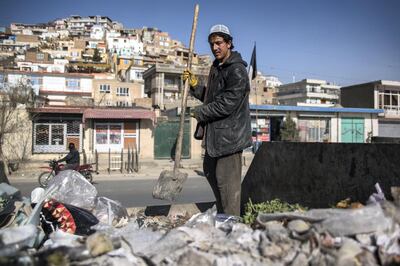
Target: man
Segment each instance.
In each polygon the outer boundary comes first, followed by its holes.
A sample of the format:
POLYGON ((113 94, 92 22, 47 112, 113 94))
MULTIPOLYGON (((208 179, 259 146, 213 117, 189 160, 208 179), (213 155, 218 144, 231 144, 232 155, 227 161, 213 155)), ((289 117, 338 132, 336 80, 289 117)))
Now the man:
POLYGON ((79 167, 80 161, 80 156, 79 151, 75 148, 75 144, 73 143, 69 143, 69 153, 63 158, 57 161, 58 163, 61 162, 66 161, 66 164, 62 170, 71 170, 69 169, 75 170, 79 167))
POLYGON ((184 71, 183 80, 189 79, 191 94, 202 101, 202 105, 195 108, 191 115, 197 119, 198 123, 204 127, 204 137, 198 136, 203 139, 205 154, 203 165, 204 172, 216 198, 217 212, 231 215, 240 215, 241 176, 242 168, 242 150, 252 145, 250 116, 248 96, 250 89, 248 75, 246 69, 247 64, 242 59, 238 52, 232 51, 234 47, 229 29, 224 25, 215 25, 210 30, 208 40, 212 52, 215 58, 210 70, 207 86, 199 85, 197 79, 190 71, 184 71))

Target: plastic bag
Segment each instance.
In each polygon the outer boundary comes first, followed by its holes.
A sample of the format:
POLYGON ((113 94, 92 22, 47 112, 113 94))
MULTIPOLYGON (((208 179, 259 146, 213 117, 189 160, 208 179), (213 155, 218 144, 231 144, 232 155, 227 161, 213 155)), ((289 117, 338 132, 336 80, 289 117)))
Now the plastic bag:
POLYGON ((214 205, 213 207, 202 213, 198 213, 192 216, 185 224, 185 226, 191 227, 195 227, 196 225, 200 223, 204 223, 208 224, 212 226, 215 226, 215 219, 217 211, 216 210, 216 206, 214 205))
POLYGON ((215 227, 222 230, 222 231, 229 232, 231 231, 234 224, 241 222, 241 218, 238 216, 223 214, 216 214, 215 221, 215 227))
POLYGON ((93 208, 93 213, 101 223, 107 224, 110 225, 116 225, 120 220, 124 218, 126 219, 128 218, 128 214, 126 209, 122 206, 122 204, 117 201, 115 201, 105 197, 97 197, 96 200, 96 204, 94 210, 93 208))
POLYGON ((42 228, 48 235, 56 229, 60 229, 68 233, 80 235, 88 235, 94 233, 94 230, 91 229, 92 226, 98 224, 99 220, 90 212, 82 208, 67 204, 58 202, 53 200, 45 202, 42 211, 44 218, 42 222, 42 228))
POLYGON ((82 246, 81 245, 83 238, 84 237, 76 235, 68 233, 67 233, 61 230, 56 230, 56 231, 52 233, 49 235, 49 239, 42 245, 45 247, 50 247, 55 248, 59 246, 74 247, 82 246))
POLYGON ((53 187, 57 187, 56 191, 50 197, 57 201, 68 204, 72 205, 89 210, 93 209, 95 206, 95 201, 97 194, 96 188, 79 173, 73 170, 66 170, 60 172, 56 177, 49 182, 49 185, 46 191, 52 189, 53 187))
POLYGON ((31 193, 31 203, 35 203, 35 204, 39 202, 43 198, 45 194, 45 190, 41 187, 36 187, 38 188, 33 189, 31 193))
POLYGON ((37 228, 33 225, 25 225, 21 226, 12 228, 8 228, 0 230, 0 256, 12 256, 21 249, 29 247, 30 248, 34 246, 37 241, 36 241, 39 234, 37 228))
POLYGON ((377 184, 376 182, 375 186, 375 190, 376 188, 377 193, 373 193, 372 196, 371 194, 367 202, 367 204, 381 203, 382 202, 386 200, 385 196, 378 182, 377 184))
POLYGON ((16 188, 7 184, 8 183, 0 183, 0 198, 5 199, 12 199, 21 200, 21 192, 16 188))

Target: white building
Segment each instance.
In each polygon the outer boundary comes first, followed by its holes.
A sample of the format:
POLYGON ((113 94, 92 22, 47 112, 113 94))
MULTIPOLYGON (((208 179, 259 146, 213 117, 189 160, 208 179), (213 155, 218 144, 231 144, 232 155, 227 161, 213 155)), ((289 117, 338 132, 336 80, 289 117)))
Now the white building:
POLYGON ((47 97, 48 101, 48 105, 53 106, 79 105, 84 102, 89 102, 92 98, 93 75, 86 74, 58 73, 49 73, 14 71, 6 71, 4 72, 0 72, 0 79, 6 80, 10 84, 18 84, 18 82, 27 82, 32 86, 36 95, 47 97), (74 105, 74 101, 79 103, 74 105))
POLYGON ((278 77, 271 75, 266 75, 265 78, 265 82, 266 82, 265 86, 269 88, 274 88, 278 87, 282 85, 282 83, 278 78, 278 77))
POLYGON ((277 100, 280 105, 289 105, 294 106, 298 105, 305 106, 313 106, 330 107, 334 106, 339 103, 340 93, 340 86, 334 85, 330 83, 323 80, 309 79, 304 79, 299 82, 284 84, 278 87, 276 95, 277 100))
POLYGON ((114 37, 108 36, 107 39, 107 44, 108 50, 109 52, 117 54, 119 56, 131 58, 135 56, 136 55, 143 55, 143 43, 139 41, 136 37, 114 37))
POLYGON ((65 71, 65 67, 68 63, 68 60, 62 59, 54 59, 54 63, 48 63, 28 62, 25 61, 17 62, 18 69, 22 71, 37 72, 47 72, 64 73, 65 71))
POLYGON ((40 38, 43 40, 50 39, 56 39, 60 37, 60 33, 56 31, 48 31, 50 32, 45 32, 41 34, 40 38))
POLYGON ((91 39, 98 40, 103 40, 105 36, 106 31, 104 27, 101 25, 94 25, 91 30, 90 37, 91 39))
POLYGON ((93 16, 83 17, 76 15, 75 15, 68 17, 66 20, 67 27, 70 32, 71 35, 76 36, 90 36, 92 27, 95 25, 99 25, 103 26, 103 28, 107 30, 111 30, 113 27, 113 21, 109 18, 105 16, 93 16))

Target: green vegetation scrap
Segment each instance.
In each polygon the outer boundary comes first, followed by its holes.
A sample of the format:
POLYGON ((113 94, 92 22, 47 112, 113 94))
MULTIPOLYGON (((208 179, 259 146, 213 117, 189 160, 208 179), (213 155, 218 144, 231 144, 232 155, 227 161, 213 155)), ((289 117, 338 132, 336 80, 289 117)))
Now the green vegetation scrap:
POLYGON ((290 204, 286 202, 284 202, 279 199, 275 199, 261 203, 253 204, 250 198, 249 201, 246 205, 245 208, 245 213, 243 217, 244 223, 249 225, 253 225, 259 213, 270 213, 283 212, 300 211, 304 211, 308 209, 298 204, 290 204))

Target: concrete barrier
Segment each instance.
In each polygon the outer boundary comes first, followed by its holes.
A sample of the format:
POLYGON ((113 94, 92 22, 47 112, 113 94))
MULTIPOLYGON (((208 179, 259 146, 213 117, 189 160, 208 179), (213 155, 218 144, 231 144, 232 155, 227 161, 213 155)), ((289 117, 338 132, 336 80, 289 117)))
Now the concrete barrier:
POLYGON ((325 207, 331 207, 341 200, 349 197, 354 201, 367 202, 369 195, 375 192, 374 183, 379 182, 386 196, 390 198, 390 186, 400 186, 400 144, 386 144, 380 143, 366 144, 344 143, 305 143, 283 142, 264 142, 257 152, 242 183, 242 212, 244 204, 248 202, 250 197, 254 204, 277 198, 292 203, 299 203, 305 206, 314 208, 325 207))

